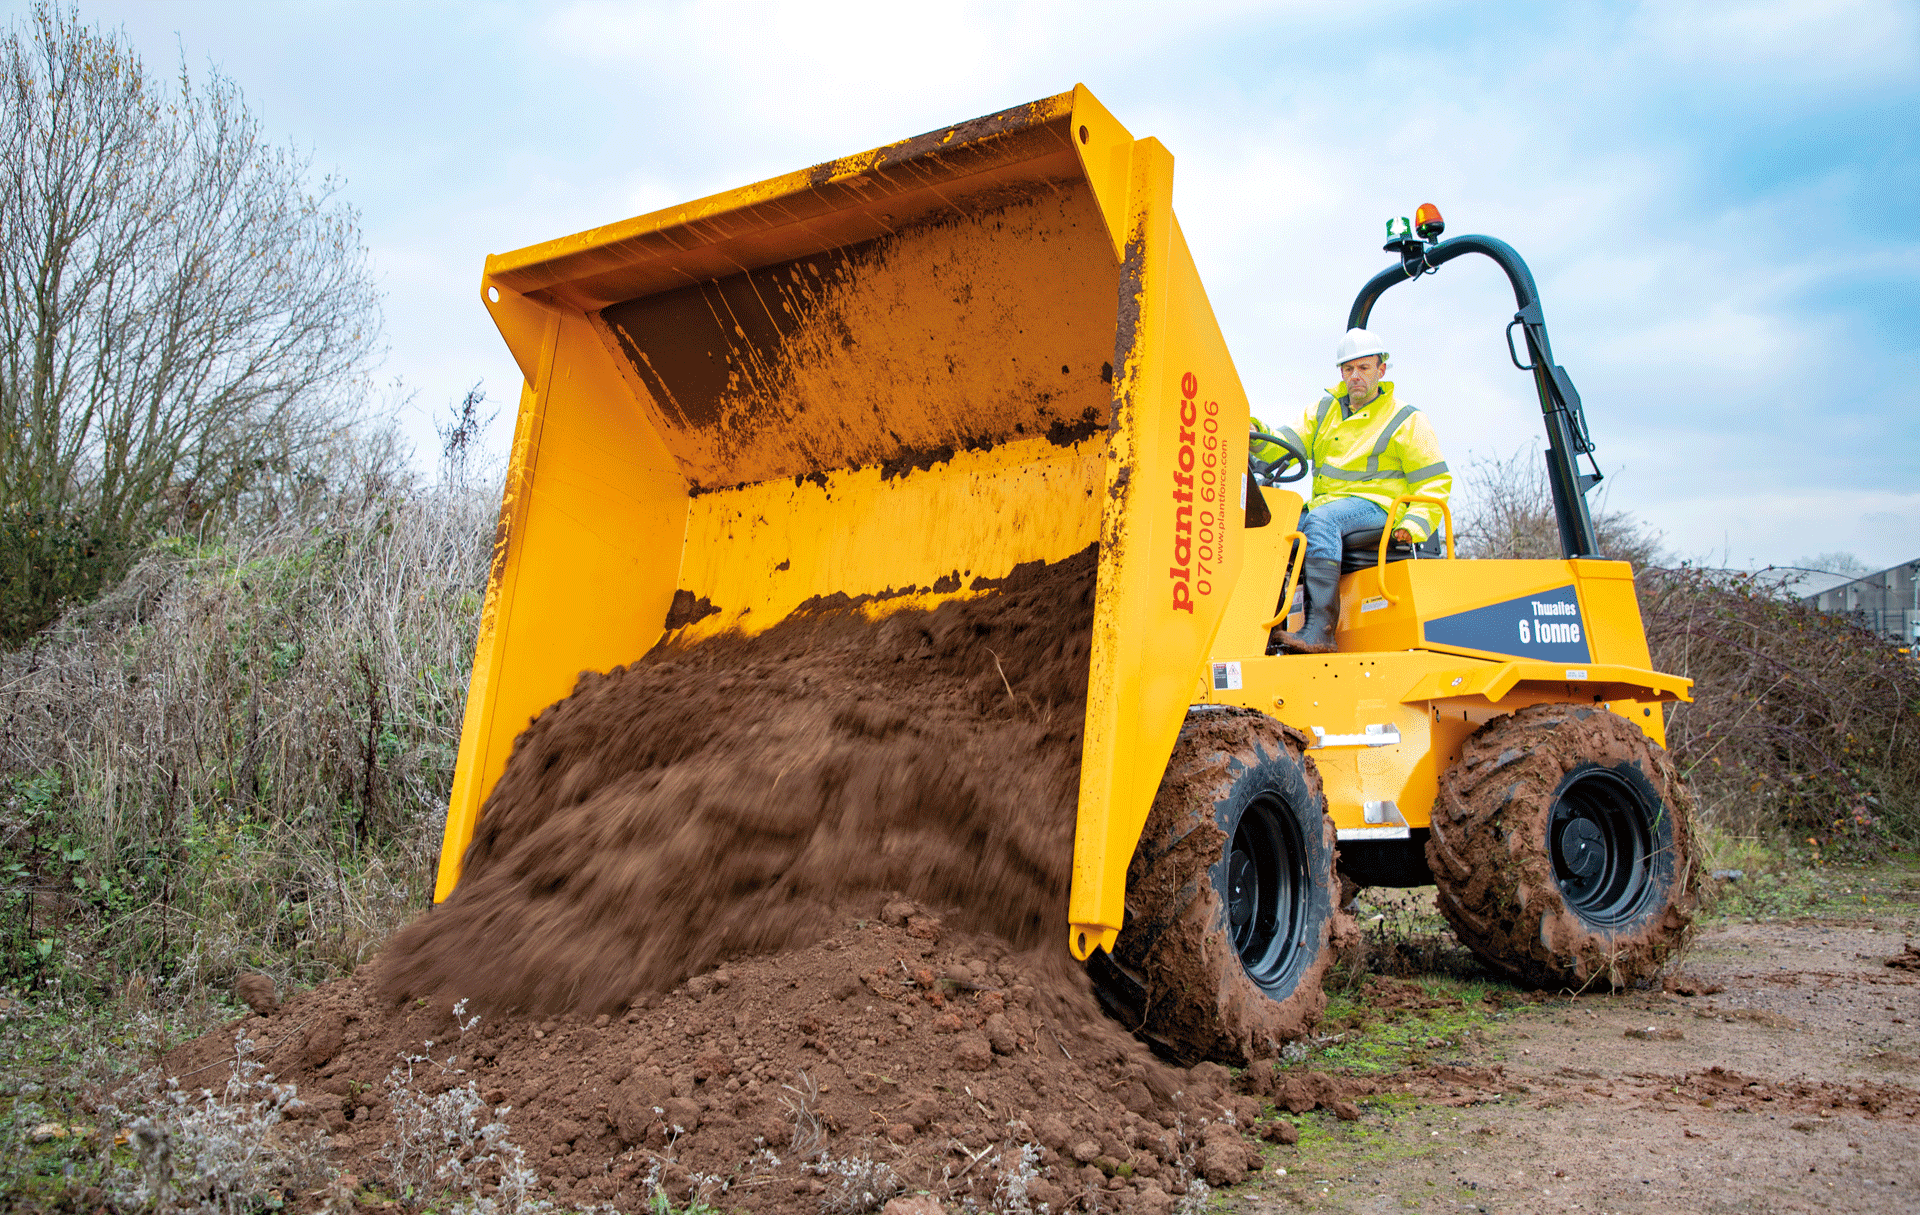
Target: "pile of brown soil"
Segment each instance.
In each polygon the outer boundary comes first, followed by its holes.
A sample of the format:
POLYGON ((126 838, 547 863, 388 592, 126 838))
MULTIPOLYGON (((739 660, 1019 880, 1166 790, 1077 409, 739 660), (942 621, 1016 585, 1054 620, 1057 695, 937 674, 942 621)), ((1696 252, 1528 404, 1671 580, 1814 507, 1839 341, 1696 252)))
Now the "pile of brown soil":
MULTIPOLYGON (((543 1179, 544 1195, 574 1206, 602 1203, 642 1211, 654 1184, 679 1203, 699 1196, 724 1209, 814 1213, 876 1209, 893 1193, 927 1192, 944 1201, 1008 1210, 1017 1191, 1052 1208, 1166 1214, 1195 1179, 1229 1185, 1262 1165, 1254 1132, 1280 1139, 1285 1128, 1257 1124, 1263 1100, 1235 1093, 1229 1072, 1215 1064, 1169 1068, 1097 1010, 1082 970, 1059 965, 1051 949, 1015 952, 1002 937, 957 931, 919 904, 894 899, 872 920, 849 920, 809 947, 731 961, 619 1013, 485 1016, 465 1034, 443 1002, 383 998, 381 967, 293 998, 268 1017, 255 1016, 179 1050, 166 1063, 186 1087, 220 1087, 236 1032, 250 1039, 268 1070, 302 1094, 295 1117, 328 1130, 334 1164, 390 1193, 385 1157, 396 1138, 394 1072, 416 1093, 431 1098, 469 1084, 486 1103, 482 1124, 501 1106, 509 1135, 543 1179), (850 1189, 858 1181, 876 1194, 865 1204, 850 1189)), ((1370 1091, 1324 1077, 1293 1077, 1277 1086, 1263 1068, 1264 1096, 1301 1111, 1370 1091)))
MULTIPOLYGON (((401 933, 371 968, 239 1025, 331 1134, 338 1162, 371 1182, 387 1174, 380 1153, 396 1136, 391 1069, 412 1054, 403 1085, 429 1097, 468 1086, 495 1109, 556 1198, 641 1209, 653 1189, 761 1211, 871 1210, 897 1189, 1004 1210, 1030 1203, 1165 1214, 1194 1177, 1226 1185, 1259 1165, 1248 1129, 1262 1103, 1232 1093, 1222 1067, 1168 1068, 1101 1012, 1064 941, 1096 562, 1091 549, 1060 564, 1019 568, 990 596, 870 621, 853 605, 826 605, 756 636, 661 647, 633 666, 592 676, 529 726, 488 802, 453 897, 401 933)), ((177 1051, 168 1069, 209 1085, 232 1040, 223 1033, 177 1051)))

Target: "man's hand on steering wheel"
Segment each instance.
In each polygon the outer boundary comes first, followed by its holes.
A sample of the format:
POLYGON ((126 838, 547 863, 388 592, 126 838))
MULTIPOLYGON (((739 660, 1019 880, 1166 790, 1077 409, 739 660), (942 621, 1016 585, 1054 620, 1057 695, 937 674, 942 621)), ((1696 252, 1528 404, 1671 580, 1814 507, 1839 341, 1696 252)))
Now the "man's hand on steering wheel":
POLYGON ((1308 460, 1305 452, 1288 439, 1259 432, 1252 432, 1249 439, 1254 443, 1266 443, 1281 448, 1280 458, 1268 463, 1249 453, 1250 471, 1254 473, 1256 482, 1269 485, 1285 484, 1303 479, 1308 471, 1308 460))
POLYGON ((1411 535, 1409 530, 1405 528, 1398 528, 1392 534, 1392 541, 1399 544, 1411 544, 1412 540, 1411 535))

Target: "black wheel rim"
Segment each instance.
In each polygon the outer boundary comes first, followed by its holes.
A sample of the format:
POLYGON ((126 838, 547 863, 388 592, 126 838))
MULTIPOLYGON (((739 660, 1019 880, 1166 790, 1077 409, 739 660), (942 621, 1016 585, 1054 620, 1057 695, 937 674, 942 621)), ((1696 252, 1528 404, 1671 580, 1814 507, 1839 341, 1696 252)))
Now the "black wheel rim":
POLYGON ((1300 965, 1312 951, 1299 948, 1308 914, 1311 889, 1306 870, 1304 845, 1291 817, 1274 797, 1256 798, 1238 822, 1227 859, 1227 905, 1229 938, 1250 977, 1265 990, 1284 989, 1291 984, 1300 965))
POLYGON ((1552 807, 1547 841, 1557 885, 1568 907, 1587 923, 1599 927, 1615 927, 1632 921, 1646 908, 1655 891, 1652 870, 1659 808, 1630 782, 1611 770, 1596 767, 1573 773, 1563 784, 1552 807))

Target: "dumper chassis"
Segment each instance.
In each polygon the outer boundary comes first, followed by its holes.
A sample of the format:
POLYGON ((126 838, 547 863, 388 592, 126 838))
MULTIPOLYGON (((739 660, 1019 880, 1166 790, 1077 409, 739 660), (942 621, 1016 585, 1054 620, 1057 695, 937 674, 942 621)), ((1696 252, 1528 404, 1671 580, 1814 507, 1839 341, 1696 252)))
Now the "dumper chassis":
POLYGON ((1171 1058, 1244 1061, 1305 1032, 1323 1008, 1322 976, 1355 929, 1342 905, 1355 885, 1438 885, 1441 911, 1475 953, 1518 982, 1571 989, 1647 984, 1687 935, 1696 883, 1690 809, 1663 748, 1663 705, 1687 697, 1689 681, 1651 669, 1629 566, 1600 557, 1575 456, 1592 453, 1577 392, 1552 356, 1536 289, 1517 253, 1493 238, 1401 230, 1390 244, 1399 261, 1361 290, 1347 322, 1363 326, 1382 292, 1471 252, 1498 262, 1516 292, 1508 349, 1540 392, 1562 560, 1462 561, 1445 552, 1350 552, 1334 654, 1268 654, 1269 634, 1286 621, 1299 568, 1300 460, 1277 470, 1249 462, 1249 405, 1172 208, 1173 157, 1154 138, 1137 139, 1082 86, 1070 92, 666 210, 487 259, 480 295, 525 377, 440 861, 436 901, 453 892, 482 806, 526 721, 570 692, 577 673, 629 663, 659 644, 759 632, 796 613, 835 603, 873 618, 987 593, 1014 568, 1099 548, 1066 941, 1116 1015, 1171 1058))

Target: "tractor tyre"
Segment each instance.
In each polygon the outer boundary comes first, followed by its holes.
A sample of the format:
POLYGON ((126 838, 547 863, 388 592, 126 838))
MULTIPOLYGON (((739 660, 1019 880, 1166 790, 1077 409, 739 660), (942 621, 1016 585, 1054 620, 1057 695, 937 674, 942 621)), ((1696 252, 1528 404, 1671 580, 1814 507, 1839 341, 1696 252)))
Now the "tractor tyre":
POLYGON ((1697 901, 1698 865, 1691 800, 1667 753, 1628 720, 1598 707, 1540 704, 1490 722, 1468 740, 1460 760, 1442 776, 1426 849, 1441 911, 1463 943, 1493 969, 1531 987, 1579 990, 1650 986, 1689 937, 1697 901))
POLYGON ((1352 918, 1339 908, 1335 828, 1327 815, 1317 771, 1305 755, 1305 736, 1255 711, 1224 707, 1193 712, 1179 736, 1129 867, 1125 922, 1111 955, 1097 953, 1088 965, 1097 992, 1111 1013, 1162 1055, 1185 1065, 1210 1060, 1236 1065, 1276 1054, 1285 1042, 1306 1035, 1326 1006, 1321 982, 1337 950, 1358 940, 1352 918))

